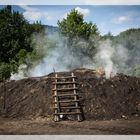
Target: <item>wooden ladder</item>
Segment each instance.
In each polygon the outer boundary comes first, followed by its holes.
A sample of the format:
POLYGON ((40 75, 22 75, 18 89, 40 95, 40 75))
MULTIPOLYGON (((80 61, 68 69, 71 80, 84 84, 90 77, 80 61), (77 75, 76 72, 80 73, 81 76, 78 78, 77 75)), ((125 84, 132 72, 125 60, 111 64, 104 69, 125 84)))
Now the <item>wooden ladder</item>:
POLYGON ((83 116, 82 114, 80 105, 78 97, 78 93, 77 92, 78 88, 75 86, 77 85, 76 80, 76 76, 74 76, 74 73, 71 73, 71 76, 58 77, 58 76, 57 72, 55 75, 55 79, 53 92, 54 104, 54 121, 60 121, 62 116, 66 116, 68 117, 70 115, 74 115, 78 116, 76 117, 78 121, 82 121, 83 120, 83 116))

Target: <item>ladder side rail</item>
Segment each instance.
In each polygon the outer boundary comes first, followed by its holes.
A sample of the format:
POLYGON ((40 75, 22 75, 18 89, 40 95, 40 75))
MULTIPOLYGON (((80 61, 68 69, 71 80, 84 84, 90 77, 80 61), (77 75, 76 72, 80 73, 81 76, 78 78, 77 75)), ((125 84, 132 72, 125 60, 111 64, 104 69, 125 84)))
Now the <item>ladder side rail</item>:
MULTIPOLYGON (((57 90, 55 90, 54 93, 55 97, 54 98, 55 102, 57 102, 54 106, 57 108, 59 108, 55 110, 55 114, 54 120, 57 121, 61 120, 60 119, 59 115, 55 115, 58 113, 60 113, 60 108, 57 95, 57 90)), ((58 77, 56 72, 55 77, 55 82, 56 84, 57 82, 57 77, 58 77)), ((54 87, 56 89, 57 89, 57 85, 55 84, 54 87)))
MULTIPOLYGON (((74 75, 73 71, 72 74, 71 74, 73 78, 72 79, 73 83, 74 81, 73 85, 73 89, 74 88, 73 92, 75 96, 74 95, 74 100, 78 100, 77 97, 77 93, 75 89, 76 87, 74 75)), ((80 120, 80 115, 81 114, 77 114, 77 118, 79 122, 80 120)), ((78 108, 79 106, 78 102, 75 102, 75 106, 78 108)), ((76 109, 77 113, 80 113, 78 112, 81 110, 77 109, 76 109)))

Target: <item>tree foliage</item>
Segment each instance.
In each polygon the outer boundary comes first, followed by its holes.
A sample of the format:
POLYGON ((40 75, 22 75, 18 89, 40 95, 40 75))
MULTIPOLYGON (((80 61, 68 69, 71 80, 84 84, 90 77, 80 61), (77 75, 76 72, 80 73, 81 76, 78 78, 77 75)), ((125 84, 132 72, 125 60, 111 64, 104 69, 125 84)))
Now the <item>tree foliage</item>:
POLYGON ((9 78, 11 73, 10 66, 9 64, 4 63, 0 63, 0 81, 3 81, 9 78))
MULTIPOLYGON (((125 31, 122 32, 116 36, 114 36, 110 33, 109 33, 106 35, 102 36, 102 39, 110 39, 112 41, 113 47, 116 47, 119 45, 120 46, 118 52, 121 52, 122 56, 120 57, 115 56, 115 54, 114 53, 113 63, 118 65, 120 71, 120 69, 121 69, 123 73, 135 76, 139 76, 140 74, 139 66, 140 64, 140 46, 139 48, 140 40, 140 30, 139 28, 137 29, 129 29, 125 31)), ((118 48, 114 48, 116 49, 118 48)))
MULTIPOLYGON (((35 23, 31 25, 28 22, 23 16, 23 15, 18 12, 12 11, 12 7, 11 6, 7 6, 1 10, 0 11, 0 63, 2 68, 1 70, 6 66, 10 67, 10 73, 18 72, 17 71, 19 65, 26 62, 24 61, 28 53, 30 53, 33 51, 33 47, 31 41, 31 36, 33 32, 40 32, 42 29, 41 25, 39 23, 35 23)), ((7 76, 2 74, 6 79, 10 77, 9 73, 7 76)))
MULTIPOLYGON (((58 21, 58 25, 60 34, 64 36, 66 40, 66 45, 71 51, 73 56, 75 55, 77 59, 79 55, 79 61, 83 55, 88 57, 90 58, 94 55, 95 47, 95 42, 94 38, 99 35, 99 33, 96 25, 91 22, 88 23, 84 21, 84 16, 76 10, 74 9, 67 15, 68 16, 61 21, 58 21)), ((82 61, 81 62, 82 64, 82 61)))
MULTIPOLYGON (((128 30, 127 30, 123 32, 122 32, 117 36, 115 37, 113 41, 115 45, 116 44, 121 44, 122 46, 122 47, 126 48, 128 52, 127 55, 128 56, 127 59, 126 64, 128 68, 129 70, 129 68, 133 69, 132 72, 134 69, 134 72, 136 68, 137 70, 137 66, 140 65, 140 45, 139 47, 140 41, 140 29, 130 29, 128 30)), ((137 72, 132 73, 135 75, 135 74, 138 75, 135 73, 139 73, 137 72)))
POLYGON ((59 31, 60 29, 61 34, 66 35, 64 36, 68 37, 69 41, 74 40, 76 38, 81 38, 86 40, 90 40, 89 39, 92 33, 93 34, 97 34, 98 29, 97 29, 96 25, 93 25, 91 21, 90 23, 84 22, 84 18, 82 14, 77 11, 78 10, 73 9, 70 13, 69 15, 68 13, 66 20, 65 17, 62 21, 58 21, 59 31))

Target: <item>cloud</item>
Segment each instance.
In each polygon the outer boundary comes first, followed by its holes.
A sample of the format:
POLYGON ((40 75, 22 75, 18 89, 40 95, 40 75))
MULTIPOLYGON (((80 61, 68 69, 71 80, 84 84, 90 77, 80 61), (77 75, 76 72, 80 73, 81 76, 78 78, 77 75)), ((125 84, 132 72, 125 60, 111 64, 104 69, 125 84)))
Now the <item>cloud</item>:
MULTIPOLYGON (((80 14, 82 14, 84 16, 88 16, 90 14, 90 10, 87 8, 84 9, 84 8, 77 7, 73 9, 77 10, 80 14)), ((59 18, 61 19, 68 17, 67 16, 70 12, 70 11, 64 14, 64 15, 59 18)))
POLYGON ((42 19, 47 20, 51 20, 52 18, 46 11, 42 11, 37 9, 38 8, 29 7, 31 6, 22 5, 20 5, 18 6, 25 10, 23 13, 24 17, 28 20, 33 22, 34 21, 41 21, 42 19))
POLYGON ((120 24, 130 21, 132 19, 128 16, 119 16, 119 17, 112 19, 112 22, 116 24, 120 24))
POLYGON ((85 16, 88 16, 90 14, 90 10, 88 8, 84 9, 79 7, 76 7, 75 10, 77 10, 77 11, 85 16))
POLYGON ((42 14, 40 12, 30 11, 25 11, 23 14, 26 19, 29 20, 34 21, 41 20, 42 14))

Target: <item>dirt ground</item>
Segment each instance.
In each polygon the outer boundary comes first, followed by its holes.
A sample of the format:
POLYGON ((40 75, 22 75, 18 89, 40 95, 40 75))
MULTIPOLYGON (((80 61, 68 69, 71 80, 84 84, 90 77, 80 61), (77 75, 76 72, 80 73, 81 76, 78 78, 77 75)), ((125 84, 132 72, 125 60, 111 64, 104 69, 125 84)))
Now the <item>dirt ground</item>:
POLYGON ((31 120, 15 119, 1 118, 0 121, 0 134, 8 135, 7 134, 13 135, 22 134, 20 135, 27 134, 27 135, 34 134, 38 135, 43 134, 47 134, 52 135, 50 134, 72 135, 70 134, 76 135, 80 135, 84 134, 89 135, 118 135, 116 134, 123 135, 121 134, 130 135, 128 134, 135 135, 140 135, 140 118, 138 117, 136 118, 132 118, 127 120, 121 119, 114 120, 88 121, 76 122, 78 121, 65 121, 55 122, 51 120, 49 120, 45 118, 38 118, 31 120))

